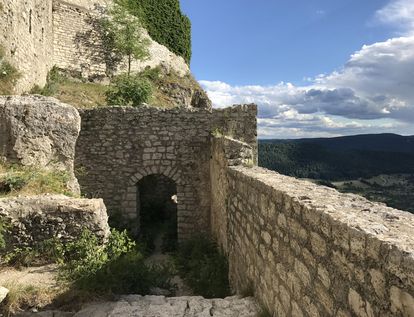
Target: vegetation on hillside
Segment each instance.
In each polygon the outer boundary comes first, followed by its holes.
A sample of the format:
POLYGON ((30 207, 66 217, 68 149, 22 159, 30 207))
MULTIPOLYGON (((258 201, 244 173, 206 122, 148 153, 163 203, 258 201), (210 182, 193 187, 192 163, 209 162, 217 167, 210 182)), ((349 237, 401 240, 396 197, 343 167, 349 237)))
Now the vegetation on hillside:
POLYGON ((136 107, 148 102, 151 98, 153 93, 153 85, 148 79, 144 78, 139 74, 130 75, 124 74, 114 77, 106 92, 106 100, 109 106, 114 106, 118 105, 127 106, 132 106, 136 107))
MULTIPOLYGON (((92 108, 108 105, 108 94, 111 95, 109 104, 124 105, 120 102, 114 102, 118 97, 112 97, 112 93, 108 93, 108 90, 118 90, 115 78, 111 86, 97 83, 93 83, 81 78, 75 78, 55 67, 49 73, 46 86, 42 88, 38 87, 33 88, 31 93, 54 97, 65 103, 70 104, 78 108, 92 108)), ((128 83, 127 87, 134 87, 134 78, 137 77, 141 78, 140 83, 144 83, 139 87, 144 87, 143 94, 138 92, 130 95, 129 103, 132 104, 134 100, 140 99, 144 95, 143 101, 151 105, 164 108, 170 108, 174 106, 173 96, 176 91, 181 90, 199 90, 201 88, 197 82, 190 74, 181 78, 176 72, 162 73, 159 68, 155 68, 146 70, 138 74, 131 75, 132 79, 128 83), (151 95, 147 94, 151 89, 151 95)), ((129 88, 122 91, 118 98, 122 100, 124 94, 128 94, 129 88)))
MULTIPOLYGON (((302 178, 312 179, 318 184, 335 188, 341 191, 354 193, 362 195, 371 200, 383 202, 392 207, 408 211, 414 212, 414 150, 414 145, 400 142, 403 151, 398 152, 394 146, 387 152, 382 141, 375 145, 371 142, 364 147, 371 150, 363 150, 367 137, 358 137, 359 141, 353 147, 347 138, 333 139, 316 139, 315 143, 311 140, 294 140, 290 141, 272 140, 268 141, 264 140, 259 143, 259 165, 286 175, 302 178), (341 148, 337 143, 345 145, 341 148), (380 179, 388 179, 382 183, 380 179)), ((386 134, 384 138, 390 138, 386 134)), ((350 137, 355 141, 355 137, 350 137)), ((396 137, 391 138, 395 141, 396 137)))
POLYGON ((62 194, 70 196, 74 194, 67 188, 67 184, 70 178, 67 172, 34 167, 27 167, 16 165, 11 165, 3 163, 0 163, 0 198, 21 195, 35 195, 47 193, 52 194, 62 194))
POLYGON ((294 142, 271 144, 262 141, 259 145, 259 162, 260 166, 288 175, 301 178, 310 178, 328 180, 347 180, 361 177, 364 178, 375 176, 381 174, 414 173, 414 154, 389 152, 354 150, 332 150, 322 145, 310 143, 292 143, 294 142))
POLYGON ((174 53, 183 57, 189 65, 191 58, 191 23, 188 17, 181 12, 179 0, 165 0, 161 1, 147 0, 118 0, 117 2, 122 4, 128 9, 130 13, 140 18, 143 22, 144 27, 147 29, 149 34, 154 40, 170 49, 174 53))
POLYGON ((0 95, 9 95, 13 94, 15 85, 17 81, 20 77, 20 74, 14 66, 8 62, 5 58, 4 48, 0 46, 0 95))

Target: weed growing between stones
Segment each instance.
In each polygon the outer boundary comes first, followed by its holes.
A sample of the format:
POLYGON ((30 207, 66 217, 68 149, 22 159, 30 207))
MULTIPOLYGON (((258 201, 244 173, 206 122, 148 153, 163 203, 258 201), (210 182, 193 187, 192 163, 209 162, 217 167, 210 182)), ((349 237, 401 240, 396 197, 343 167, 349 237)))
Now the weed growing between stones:
POLYGON ((7 61, 5 59, 5 55, 3 47, 0 46, 0 95, 9 95, 13 94, 15 85, 17 81, 20 77, 21 76, 17 69, 11 64, 7 61))
POLYGON ((226 256, 219 251, 218 247, 214 242, 203 236, 199 236, 192 239, 181 244, 175 258, 177 268, 180 274, 193 290, 195 294, 208 298, 223 298, 231 295, 228 277, 228 264, 226 256))

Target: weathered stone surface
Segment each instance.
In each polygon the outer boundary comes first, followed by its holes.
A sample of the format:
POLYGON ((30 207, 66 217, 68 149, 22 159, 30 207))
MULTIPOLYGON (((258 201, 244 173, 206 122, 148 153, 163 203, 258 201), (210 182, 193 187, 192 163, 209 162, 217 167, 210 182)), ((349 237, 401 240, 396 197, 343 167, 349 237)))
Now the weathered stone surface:
POLYGON ((75 108, 69 105, 64 104, 53 98, 38 96, 11 96, 9 97, 0 97, 0 157, 11 163, 17 163, 26 166, 34 166, 57 169, 68 172, 71 177, 70 187, 75 193, 79 193, 79 187, 74 176, 74 167, 75 146, 80 130, 80 118, 79 114, 75 108))
POLYGON ((93 197, 102 197, 110 212, 120 212, 126 223, 139 224, 140 210, 137 183, 146 176, 157 174, 165 176, 174 182, 177 188, 178 235, 180 240, 184 239, 195 233, 208 232, 210 220, 210 159, 212 155, 211 141, 212 131, 216 129, 231 133, 233 137, 237 139, 249 130, 250 142, 227 141, 236 145, 236 150, 228 151, 227 155, 234 156, 234 162, 241 161, 238 157, 242 152, 242 160, 253 160, 257 159, 256 140, 250 137, 256 134, 256 121, 257 107, 253 105, 241 105, 230 108, 229 112, 190 108, 163 109, 144 106, 138 108, 122 107, 81 110, 82 126, 76 149, 76 166, 84 171, 78 178, 84 193, 93 197), (231 125, 231 129, 226 126, 231 125))
MULTIPOLYGON (((5 49, 6 55, 22 74, 16 88, 16 93, 28 92, 35 85, 44 86, 48 71, 54 66, 77 73, 86 78, 100 78, 105 77, 112 72, 112 67, 107 67, 104 56, 107 55, 100 35, 98 19, 101 15, 102 9, 111 4, 112 0, 28 0, 22 5, 20 0, 1 0, 2 10, 0 10, 0 34, 4 35, 0 38, 0 43, 5 49)), ((149 48, 149 59, 142 61, 134 61, 132 65, 132 71, 140 71, 148 67, 160 66, 184 76, 189 73, 189 67, 183 58, 174 54, 166 47, 154 41, 144 32, 150 43, 149 48)), ((115 70, 116 73, 125 71, 127 63, 123 61, 115 70)))
POLYGON ((258 300, 274 311, 277 316, 335 316, 359 316, 370 317, 379 316, 414 317, 414 214, 389 208, 382 204, 371 202, 357 195, 342 194, 332 189, 256 167, 250 168, 240 165, 234 166, 233 161, 226 153, 231 152, 232 145, 214 139, 211 165, 212 199, 211 223, 213 235, 229 256, 230 279, 233 289, 239 292, 252 287, 258 300))
POLYGON ((183 297, 169 298, 157 296, 145 296, 132 295, 122 297, 120 301, 109 303, 102 303, 90 306, 74 315, 76 317, 125 317, 129 316, 156 317, 205 317, 209 316, 222 317, 256 317, 258 313, 258 306, 252 298, 245 298, 231 297, 224 299, 205 299, 201 297, 183 297))
POLYGON ((9 290, 7 288, 3 287, 0 286, 0 303, 6 298, 9 292, 9 290))
POLYGON ((53 196, 46 195, 40 196, 9 198, 0 199, 0 216, 5 218, 6 222, 11 224, 11 234, 7 236, 7 246, 29 246, 42 241, 56 237, 64 241, 69 241, 78 237, 84 229, 89 229, 102 240, 106 239, 109 234, 108 218, 105 206, 101 199, 75 199, 60 195, 53 196))

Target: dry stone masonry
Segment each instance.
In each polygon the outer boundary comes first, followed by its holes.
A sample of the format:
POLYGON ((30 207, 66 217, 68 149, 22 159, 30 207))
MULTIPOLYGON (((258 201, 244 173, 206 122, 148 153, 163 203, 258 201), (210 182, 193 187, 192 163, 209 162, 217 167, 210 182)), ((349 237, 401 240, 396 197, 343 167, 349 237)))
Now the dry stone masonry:
POLYGON ((226 157, 226 145, 219 139, 214 141, 216 150, 213 154, 212 169, 212 232, 229 256, 230 278, 233 288, 239 292, 253 288, 256 298, 279 316, 414 316, 414 215, 386 207, 355 195, 339 193, 335 190, 255 167, 232 166, 226 157))
MULTIPOLYGON (((178 234, 180 239, 184 239, 192 234, 209 231, 210 213, 210 161, 211 153, 210 140, 213 126, 226 129, 225 122, 216 123, 216 112, 199 109, 174 109, 166 110, 150 107, 131 108, 117 107, 86 110, 81 111, 82 125, 76 151, 76 166, 83 172, 78 175, 83 191, 92 197, 102 197, 111 213, 120 212, 126 222, 134 224, 139 230, 138 182, 146 176, 160 174, 174 181, 177 187, 178 234)), ((250 120, 251 135, 256 132, 256 105, 232 107, 234 117, 231 122, 239 120, 241 124, 250 120), (240 113, 239 119, 234 115, 240 113)), ((235 131, 236 136, 241 131, 235 131)))

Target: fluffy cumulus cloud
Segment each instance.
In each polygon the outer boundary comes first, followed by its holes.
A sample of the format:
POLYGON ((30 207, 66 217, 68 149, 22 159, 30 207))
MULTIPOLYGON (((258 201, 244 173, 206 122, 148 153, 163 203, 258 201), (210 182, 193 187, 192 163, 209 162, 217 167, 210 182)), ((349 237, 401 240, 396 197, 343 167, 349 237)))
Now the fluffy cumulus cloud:
POLYGON ((217 81, 201 81, 201 85, 205 88, 216 107, 221 107, 239 103, 257 103, 259 107, 259 134, 263 137, 286 137, 331 136, 360 133, 396 132, 414 135, 414 0, 394 0, 375 14, 378 22, 397 25, 406 35, 370 45, 363 46, 361 50, 354 53, 341 70, 314 78, 308 86, 295 86, 289 83, 281 83, 271 86, 233 86, 217 81))

